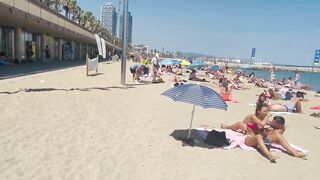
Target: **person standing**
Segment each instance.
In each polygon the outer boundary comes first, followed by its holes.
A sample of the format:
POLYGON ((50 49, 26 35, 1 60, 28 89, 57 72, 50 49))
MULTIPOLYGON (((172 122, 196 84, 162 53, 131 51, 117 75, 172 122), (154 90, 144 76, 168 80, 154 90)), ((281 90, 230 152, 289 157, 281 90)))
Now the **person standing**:
POLYGON ((298 71, 296 71, 295 76, 294 84, 297 85, 299 85, 298 82, 300 80, 300 76, 298 71))
POLYGON ((275 74, 276 68, 273 66, 270 70, 270 82, 275 83, 276 79, 276 75, 275 74))
POLYGON ((159 68, 159 55, 157 52, 155 55, 151 60, 153 71, 153 77, 152 82, 156 82, 158 72, 159 68))
POLYGON ((44 49, 45 58, 45 62, 49 61, 50 57, 50 51, 48 45, 46 45, 44 49))
POLYGON ((26 49, 26 53, 27 59, 26 57, 27 61, 28 62, 32 62, 32 57, 34 53, 33 54, 32 46, 30 45, 28 45, 26 49))

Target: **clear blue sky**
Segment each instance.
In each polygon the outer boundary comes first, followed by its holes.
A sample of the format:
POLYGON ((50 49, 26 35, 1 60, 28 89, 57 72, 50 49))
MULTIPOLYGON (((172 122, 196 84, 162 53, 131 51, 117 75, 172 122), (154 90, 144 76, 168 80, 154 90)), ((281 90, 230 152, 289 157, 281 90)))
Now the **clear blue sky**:
MULTIPOLYGON (((133 40, 134 44, 141 43, 148 45, 153 49, 175 51, 179 50, 193 52, 203 53, 217 56, 246 58, 250 57, 252 47, 257 48, 256 57, 261 58, 266 61, 284 64, 312 65, 315 49, 320 48, 320 0, 129 0, 129 9, 133 15, 133 40)), ((110 0, 77 0, 81 8, 87 11, 91 11, 98 19, 100 16, 100 7, 110 0)), ((117 8, 119 0, 112 0, 117 8)))

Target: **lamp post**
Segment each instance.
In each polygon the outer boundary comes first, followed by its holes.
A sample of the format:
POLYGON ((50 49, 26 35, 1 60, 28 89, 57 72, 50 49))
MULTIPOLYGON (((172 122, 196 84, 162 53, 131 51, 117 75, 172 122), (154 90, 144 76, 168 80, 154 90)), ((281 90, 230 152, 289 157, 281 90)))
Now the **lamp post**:
POLYGON ((122 52, 121 69, 121 84, 124 85, 125 85, 126 73, 126 64, 127 50, 128 46, 127 35, 127 30, 128 12, 128 6, 129 0, 124 0, 123 7, 123 15, 122 20, 123 24, 122 29, 122 52))

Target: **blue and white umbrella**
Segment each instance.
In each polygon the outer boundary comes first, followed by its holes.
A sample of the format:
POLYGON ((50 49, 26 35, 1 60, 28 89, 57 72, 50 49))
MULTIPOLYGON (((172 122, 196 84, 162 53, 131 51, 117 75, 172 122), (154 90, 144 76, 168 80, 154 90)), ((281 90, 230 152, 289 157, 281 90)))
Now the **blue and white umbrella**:
POLYGON ((162 61, 159 63, 162 65, 170 66, 171 65, 177 65, 181 62, 180 61, 173 59, 166 59, 162 61))
POLYGON ((199 61, 198 61, 196 62, 195 62, 191 64, 186 68, 188 69, 198 69, 208 65, 207 63, 199 61))
POLYGON ((193 119, 195 107, 195 105, 199 106, 206 109, 207 108, 214 108, 218 109, 227 110, 227 105, 218 93, 212 89, 208 88, 208 87, 197 84, 182 84, 184 85, 177 86, 170 89, 161 94, 170 98, 175 101, 183 102, 188 103, 193 105, 192 115, 191 120, 190 126, 187 139, 185 140, 190 143, 190 136, 193 119))

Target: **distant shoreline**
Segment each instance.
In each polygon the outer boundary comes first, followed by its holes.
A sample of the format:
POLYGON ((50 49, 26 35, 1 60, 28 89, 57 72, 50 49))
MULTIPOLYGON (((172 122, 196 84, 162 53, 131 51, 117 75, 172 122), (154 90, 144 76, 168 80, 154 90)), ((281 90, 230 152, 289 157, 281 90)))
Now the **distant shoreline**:
MULTIPOLYGON (((274 66, 276 69, 276 71, 284 71, 301 72, 316 73, 320 73, 320 67, 314 67, 314 69, 312 72, 312 67, 308 66, 304 66, 286 65, 264 65, 258 64, 260 65, 254 64, 251 65, 251 66, 253 70, 265 70, 267 71, 274 66)), ((242 66, 243 64, 234 63, 230 63, 228 64, 232 67, 241 68, 241 64, 242 66)))

